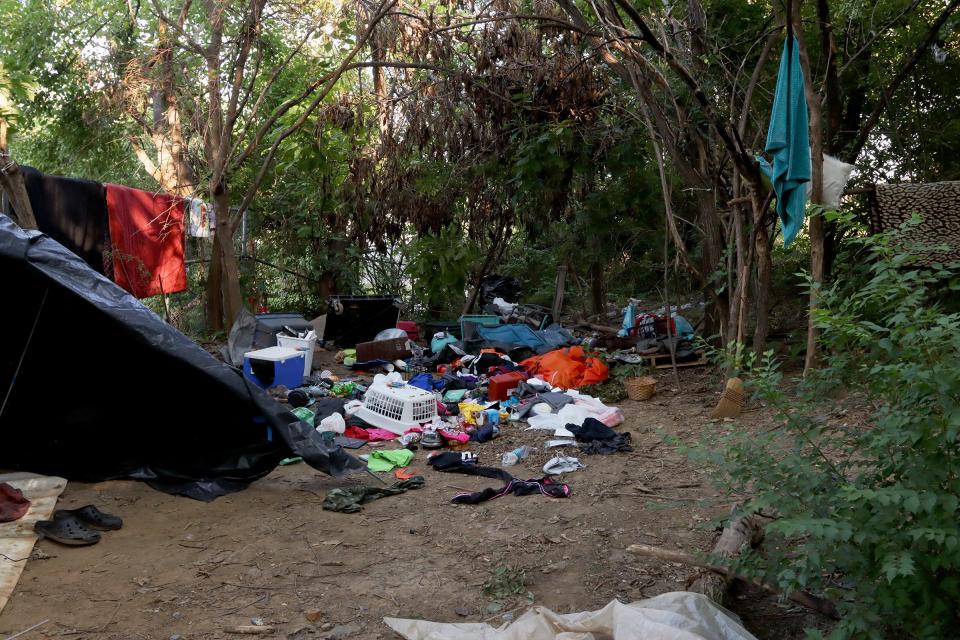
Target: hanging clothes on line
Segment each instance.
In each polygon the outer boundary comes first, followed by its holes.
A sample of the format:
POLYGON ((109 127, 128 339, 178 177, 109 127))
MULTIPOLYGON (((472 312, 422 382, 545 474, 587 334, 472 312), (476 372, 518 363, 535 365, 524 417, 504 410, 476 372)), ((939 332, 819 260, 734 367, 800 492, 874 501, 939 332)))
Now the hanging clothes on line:
POLYGON ((213 207, 205 202, 197 198, 184 198, 184 209, 187 231, 187 235, 191 237, 202 238, 211 238, 216 227, 216 221, 213 207))
POLYGON ((182 198, 167 194, 158 194, 113 184, 106 183, 106 199, 113 250, 114 281, 139 299, 164 293, 168 294, 186 290, 187 282, 184 258, 184 210, 182 198))
POLYGON ((795 37, 790 32, 784 45, 769 126, 765 150, 772 158, 772 164, 759 156, 761 169, 771 181, 777 197, 776 209, 783 228, 784 246, 789 246, 803 225, 806 203, 806 185, 812 178, 810 151, 808 110, 805 95, 804 78, 799 55, 799 45, 795 37))
POLYGON ((99 274, 109 274, 111 267, 110 234, 105 193, 103 184, 89 180, 77 179, 45 174, 31 167, 22 166, 25 184, 39 230, 59 243, 78 256, 99 274))

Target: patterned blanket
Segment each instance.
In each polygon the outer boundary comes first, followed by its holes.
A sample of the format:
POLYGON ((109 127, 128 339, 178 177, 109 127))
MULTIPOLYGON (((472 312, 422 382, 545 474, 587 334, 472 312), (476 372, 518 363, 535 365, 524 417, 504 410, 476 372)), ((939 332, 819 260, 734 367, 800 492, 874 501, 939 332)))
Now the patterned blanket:
POLYGON ((897 229, 916 213, 922 218, 921 222, 904 235, 904 240, 920 243, 929 248, 929 256, 919 262, 927 265, 934 261, 947 262, 960 259, 960 181, 923 184, 877 184, 871 200, 871 226, 874 233, 897 229))

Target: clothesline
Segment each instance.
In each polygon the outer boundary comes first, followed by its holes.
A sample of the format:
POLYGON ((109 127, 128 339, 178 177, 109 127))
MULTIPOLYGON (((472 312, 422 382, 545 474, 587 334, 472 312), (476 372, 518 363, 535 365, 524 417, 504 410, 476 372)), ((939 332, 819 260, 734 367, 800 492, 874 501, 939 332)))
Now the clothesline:
MULTIPOLYGON (((316 284, 322 284, 321 281, 261 259, 250 256, 239 256, 238 260, 250 260, 278 270, 316 284)), ((190 259, 185 261, 186 266, 187 265, 207 263, 211 260, 208 258, 199 258, 197 259, 190 259)))

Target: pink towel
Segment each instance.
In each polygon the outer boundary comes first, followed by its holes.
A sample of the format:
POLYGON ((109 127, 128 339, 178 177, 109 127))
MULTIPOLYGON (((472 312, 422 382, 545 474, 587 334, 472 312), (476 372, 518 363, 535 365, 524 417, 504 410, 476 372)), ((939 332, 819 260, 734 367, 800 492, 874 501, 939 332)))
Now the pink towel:
POLYGON ((398 437, 397 435, 390 431, 378 428, 370 428, 366 430, 369 436, 369 441, 372 442, 392 440, 398 437))
POLYGON ((461 443, 465 443, 470 441, 470 437, 468 434, 461 432, 453 432, 441 429, 437 431, 441 436, 447 440, 453 440, 461 443))

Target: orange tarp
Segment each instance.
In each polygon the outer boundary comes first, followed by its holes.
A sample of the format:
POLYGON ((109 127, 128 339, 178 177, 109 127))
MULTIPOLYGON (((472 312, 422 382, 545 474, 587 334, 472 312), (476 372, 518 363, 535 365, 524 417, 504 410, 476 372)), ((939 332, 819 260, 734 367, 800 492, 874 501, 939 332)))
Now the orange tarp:
POLYGON ((554 351, 522 361, 520 365, 532 375, 539 377, 554 386, 565 388, 576 388, 602 382, 609 378, 609 370, 606 364, 597 358, 587 356, 582 347, 576 346, 554 351))

